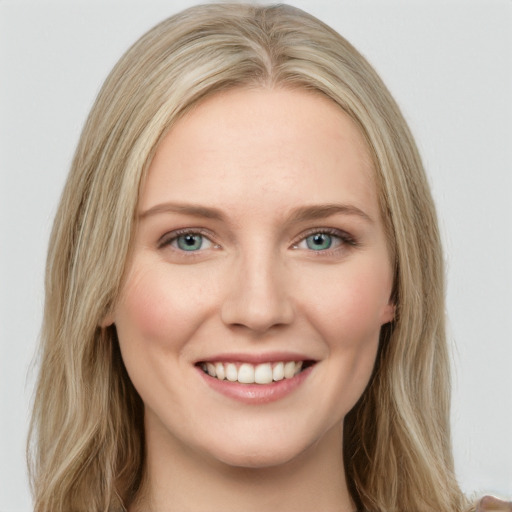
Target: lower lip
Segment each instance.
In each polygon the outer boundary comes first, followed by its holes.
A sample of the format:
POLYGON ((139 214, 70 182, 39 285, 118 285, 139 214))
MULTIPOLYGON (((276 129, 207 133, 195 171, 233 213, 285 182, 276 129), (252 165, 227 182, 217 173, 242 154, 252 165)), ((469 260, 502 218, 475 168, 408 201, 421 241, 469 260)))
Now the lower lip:
POLYGON ((207 374, 200 367, 196 368, 200 375, 210 388, 219 393, 232 399, 248 404, 265 404, 279 400, 293 393, 307 378, 310 374, 314 365, 307 368, 292 378, 288 378, 268 384, 244 384, 237 382, 233 382, 226 380, 220 380, 207 374))

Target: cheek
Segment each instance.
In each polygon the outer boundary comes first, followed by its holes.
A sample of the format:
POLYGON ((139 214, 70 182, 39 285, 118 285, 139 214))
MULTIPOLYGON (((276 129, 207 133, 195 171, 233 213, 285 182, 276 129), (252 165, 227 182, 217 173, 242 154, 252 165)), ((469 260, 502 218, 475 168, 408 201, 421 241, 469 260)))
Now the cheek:
POLYGON ((151 343, 156 346, 177 348, 186 342, 201 322, 209 307, 206 299, 211 293, 207 288, 208 282, 194 279, 182 272, 174 271, 166 264, 162 267, 147 265, 134 268, 128 277, 115 313, 115 321, 118 332, 120 343, 125 345, 127 341, 151 343), (205 284, 201 287, 197 287, 197 282, 205 284))
MULTIPOLYGON (((210 313, 212 301, 206 298, 212 295, 212 290, 206 288, 198 289, 195 283, 202 282, 191 278, 190 271, 186 272, 181 268, 153 262, 135 261, 127 278, 114 313, 114 322, 116 327, 123 360, 131 380, 146 406, 152 410, 174 410, 180 399, 180 393, 175 381, 169 377, 169 368, 173 369, 175 375, 179 375, 184 366, 181 357, 188 342, 210 313)), ((203 280, 206 287, 209 281, 203 280)))
MULTIPOLYGON (((311 275, 311 279, 307 280, 303 291, 315 289, 315 293, 310 293, 309 312, 311 319, 331 342, 336 342, 348 346, 353 344, 357 346, 367 340, 371 341, 377 339, 382 325, 392 319, 393 307, 389 300, 392 286, 391 270, 382 265, 375 266, 370 263, 366 265, 347 265, 321 275, 311 275)), ((303 298, 308 294, 302 293, 303 298)))
POLYGON ((318 293, 318 298, 310 310, 310 322, 321 335, 326 344, 328 353, 326 370, 323 378, 322 387, 326 392, 324 398, 326 408, 332 411, 332 421, 336 422, 351 410, 363 393, 370 379, 374 366, 379 344, 381 325, 387 321, 384 317, 391 306, 388 304, 391 290, 391 280, 386 271, 376 273, 371 271, 350 272, 347 265, 347 272, 343 271, 336 276, 332 275, 330 280, 323 280, 323 294, 318 293))

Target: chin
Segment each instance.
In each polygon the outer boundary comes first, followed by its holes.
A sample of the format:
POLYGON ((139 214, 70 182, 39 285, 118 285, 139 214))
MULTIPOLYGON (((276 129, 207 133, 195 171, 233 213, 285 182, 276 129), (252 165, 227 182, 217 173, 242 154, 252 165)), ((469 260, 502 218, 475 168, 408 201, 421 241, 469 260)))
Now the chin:
POLYGON ((239 468, 252 469, 261 469, 278 467, 286 464, 292 461, 299 456, 299 453, 290 451, 282 450, 277 453, 262 449, 262 450, 251 452, 224 453, 220 454, 216 457, 218 461, 228 466, 239 468))
POLYGON ((306 442, 302 439, 292 439, 287 435, 287 439, 283 439, 279 436, 275 437, 266 435, 258 439, 251 439, 243 438, 237 439, 231 438, 229 446, 210 445, 207 452, 208 457, 228 466, 240 468, 253 469, 273 468, 284 465, 302 457, 307 452, 311 445, 306 442))

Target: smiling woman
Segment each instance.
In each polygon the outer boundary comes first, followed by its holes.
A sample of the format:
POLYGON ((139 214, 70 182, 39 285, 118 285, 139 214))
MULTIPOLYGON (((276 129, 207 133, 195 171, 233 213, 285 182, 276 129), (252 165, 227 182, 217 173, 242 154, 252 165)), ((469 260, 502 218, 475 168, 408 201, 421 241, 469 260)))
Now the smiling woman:
POLYGON ((109 76, 86 123, 57 215, 49 251, 41 365, 32 423, 35 508, 38 512, 103 511, 339 511, 471 511, 454 478, 449 431, 449 378, 444 316, 442 257, 434 208, 416 147, 397 106, 374 71, 349 43, 318 20, 291 6, 209 5, 188 9, 153 28, 126 53, 109 76))
MULTIPOLYGON (((180 469, 195 462, 194 477, 204 472, 204 462, 247 468, 284 467, 300 455, 303 467, 318 463, 315 486, 334 478, 344 481, 343 471, 327 475, 342 452, 342 435, 333 435, 363 392, 372 374, 381 326, 393 320, 394 306, 391 300, 393 270, 364 139, 350 117, 325 97, 298 89, 238 88, 209 97, 173 126, 160 143, 148 171, 138 204, 143 219, 137 227, 130 261, 118 299, 104 325, 115 325, 126 370, 145 405, 145 425, 148 467, 155 476, 149 487, 166 487, 178 511, 184 509, 177 491, 190 476, 180 469), (330 456, 321 465, 315 460, 321 452, 330 456), (182 444, 194 451, 183 455, 182 444), (174 206, 186 197, 188 205, 174 206), (167 467, 172 459, 174 471, 167 467)), ((295 491, 288 505, 295 511, 304 505, 304 497, 295 491)), ((338 503, 350 509, 348 497, 339 490, 338 503)), ((154 510, 164 510, 164 501, 155 501, 154 510)), ((205 511, 208 501, 197 508, 205 511)), ((328 507, 317 498, 319 507, 328 507)))

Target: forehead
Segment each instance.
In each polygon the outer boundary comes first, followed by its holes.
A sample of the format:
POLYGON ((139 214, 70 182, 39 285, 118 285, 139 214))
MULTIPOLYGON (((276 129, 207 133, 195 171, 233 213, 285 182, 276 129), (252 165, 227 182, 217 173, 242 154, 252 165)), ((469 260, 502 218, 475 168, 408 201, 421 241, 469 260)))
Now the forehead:
POLYGON ((369 214, 378 216, 376 194, 371 159, 367 145, 358 127, 346 113, 331 100, 320 94, 299 89, 236 89, 217 94, 201 102, 174 125, 160 143, 151 164, 139 204, 142 210, 167 201, 190 201, 206 204, 221 202, 227 208, 236 206, 240 202, 247 206, 257 202, 267 202, 269 207, 279 205, 283 208, 296 206, 298 202, 306 203, 351 201, 370 209, 369 214))

